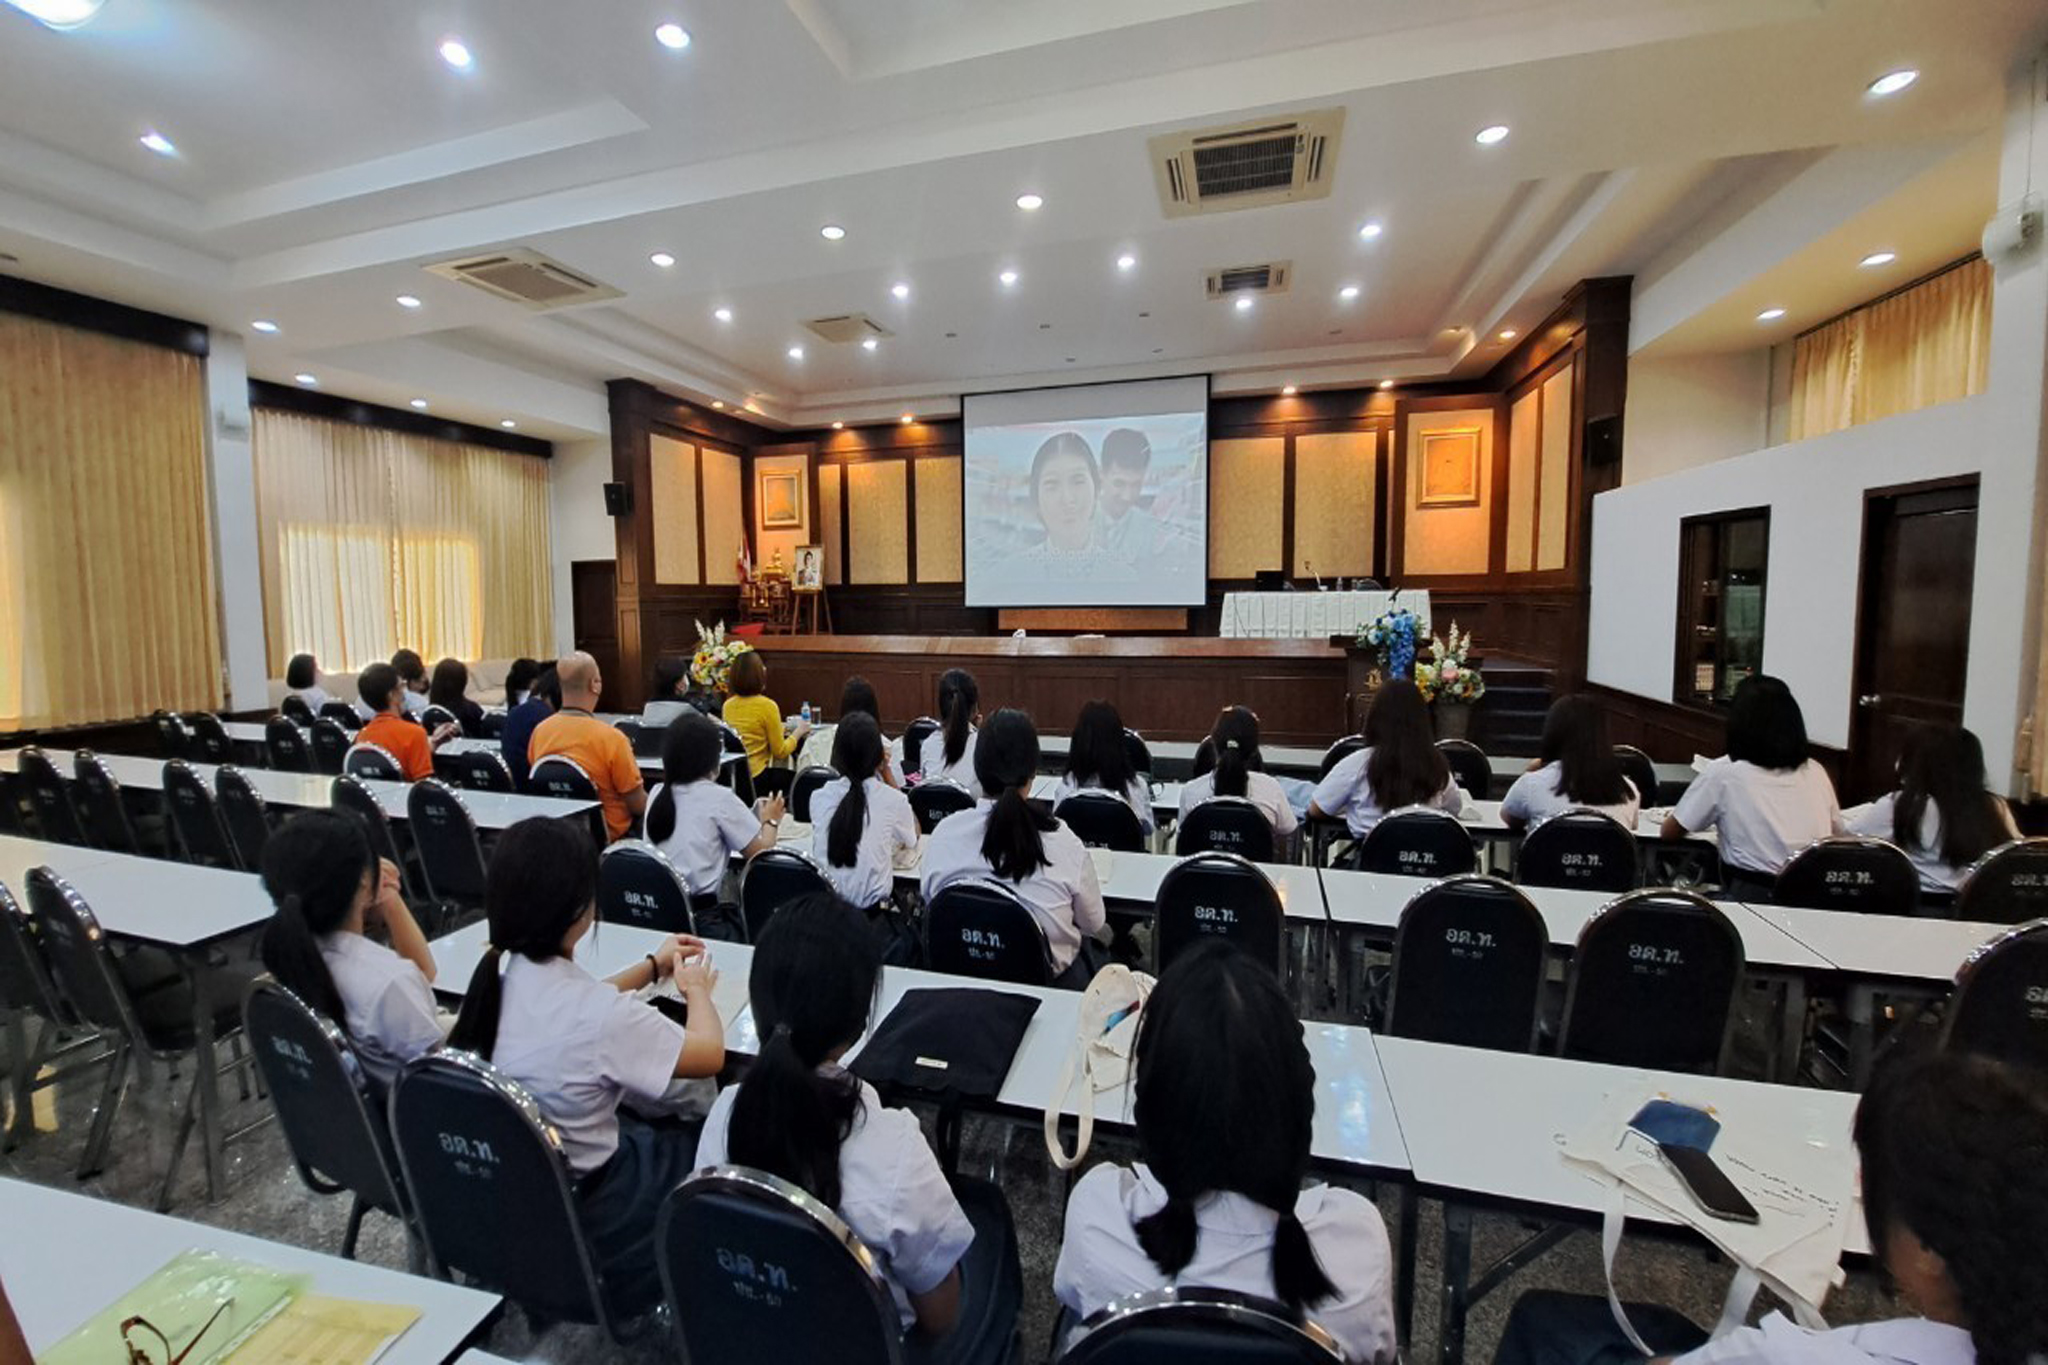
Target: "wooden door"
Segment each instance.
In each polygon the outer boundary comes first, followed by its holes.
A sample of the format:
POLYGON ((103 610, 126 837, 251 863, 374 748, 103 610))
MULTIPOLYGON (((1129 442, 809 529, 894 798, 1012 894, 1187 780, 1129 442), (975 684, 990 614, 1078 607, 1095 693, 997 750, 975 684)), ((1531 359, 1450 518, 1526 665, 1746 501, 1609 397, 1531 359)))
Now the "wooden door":
POLYGON ((606 681, 605 697, 624 700, 627 694, 621 672, 616 597, 616 562, 610 561, 572 561, 573 632, 576 648, 590 654, 595 658, 606 681))
POLYGON ((1930 724, 1960 725, 1965 687, 1977 521, 1978 486, 1974 479, 1869 492, 1866 496, 1848 788, 1843 803, 1867 800, 1893 788, 1896 761, 1913 730, 1930 724))

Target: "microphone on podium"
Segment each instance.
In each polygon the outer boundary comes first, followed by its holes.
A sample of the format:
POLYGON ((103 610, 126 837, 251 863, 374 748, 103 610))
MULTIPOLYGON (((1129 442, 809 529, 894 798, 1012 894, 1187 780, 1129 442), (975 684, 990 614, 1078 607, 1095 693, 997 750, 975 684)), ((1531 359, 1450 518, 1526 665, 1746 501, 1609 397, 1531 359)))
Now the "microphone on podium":
POLYGON ((1314 579, 1318 591, 1326 591, 1325 587, 1321 580, 1319 575, 1314 571, 1312 561, 1304 560, 1304 566, 1311 574, 1314 579))

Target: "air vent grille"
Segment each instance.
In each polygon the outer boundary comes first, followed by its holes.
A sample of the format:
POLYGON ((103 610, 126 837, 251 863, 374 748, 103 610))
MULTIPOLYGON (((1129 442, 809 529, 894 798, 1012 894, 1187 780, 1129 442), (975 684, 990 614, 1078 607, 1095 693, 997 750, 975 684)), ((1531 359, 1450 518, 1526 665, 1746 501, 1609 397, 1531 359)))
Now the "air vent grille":
POLYGON ((1266 294, 1286 292, 1291 278, 1291 261, 1221 268, 1207 273, 1206 292, 1210 299, 1219 299, 1244 294, 1266 294))
POLYGON ((1292 186, 1296 161, 1306 139, 1289 129, 1284 135, 1222 142, 1214 145, 1205 142, 1194 147, 1193 156, 1199 195, 1207 200, 1223 195, 1265 192, 1292 186))
POLYGON ((805 325, 811 332, 827 342, 835 344, 847 344, 868 339, 885 339, 894 334, 865 314, 856 313, 809 320, 805 325))
POLYGON ((1163 210, 1169 218, 1327 197, 1344 119, 1344 109, 1334 107, 1281 120, 1163 135, 1148 140, 1163 210))
POLYGON ((516 248, 488 254, 437 263, 426 267, 432 273, 464 283, 538 312, 576 304, 623 297, 621 292, 529 249, 516 248))

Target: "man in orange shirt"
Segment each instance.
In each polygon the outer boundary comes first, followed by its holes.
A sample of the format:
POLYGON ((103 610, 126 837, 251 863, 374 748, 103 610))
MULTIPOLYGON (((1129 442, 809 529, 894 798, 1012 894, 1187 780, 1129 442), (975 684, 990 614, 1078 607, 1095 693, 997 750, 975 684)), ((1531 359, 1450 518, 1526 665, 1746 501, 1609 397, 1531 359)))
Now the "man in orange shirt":
POLYGON ((603 684, 596 660, 586 652, 574 652, 559 659, 556 668, 561 691, 561 709, 536 726, 529 744, 529 761, 536 766, 548 756, 560 756, 576 762, 598 790, 610 840, 622 839, 646 804, 646 794, 631 743, 622 731, 594 716, 603 684))
POLYGON ((373 744, 389 752, 398 763, 405 781, 414 782, 434 775, 433 750, 461 733, 458 725, 445 724, 431 735, 419 724, 404 717, 402 709, 402 681, 392 665, 379 663, 364 669, 358 677, 358 690, 364 704, 374 715, 355 736, 356 743, 373 744))

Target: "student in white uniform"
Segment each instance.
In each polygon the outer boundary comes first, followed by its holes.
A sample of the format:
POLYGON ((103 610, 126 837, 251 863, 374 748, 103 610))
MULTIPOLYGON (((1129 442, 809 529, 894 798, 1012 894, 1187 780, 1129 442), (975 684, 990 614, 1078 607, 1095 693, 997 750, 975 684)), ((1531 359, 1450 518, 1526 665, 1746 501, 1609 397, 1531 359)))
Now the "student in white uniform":
POLYGON ((947 670, 940 679, 937 696, 939 731, 925 738, 920 749, 919 781, 949 780, 957 782, 979 796, 984 794, 976 786, 975 752, 978 739, 978 684, 970 673, 958 668, 947 670))
POLYGON ((835 726, 832 765, 842 776, 821 786, 811 797, 812 850, 838 894, 854 905, 870 912, 889 903, 894 883, 894 861, 898 851, 916 848, 920 827, 907 797, 881 777, 885 754, 879 728, 871 715, 854 711, 835 726))
POLYGON ((1033 724, 1024 712, 1007 708, 996 713, 982 729, 975 751, 976 777, 982 789, 995 795, 948 817, 929 836, 922 861, 921 888, 926 903, 949 883, 966 877, 991 877, 1010 884, 1027 902, 1045 932, 1060 985, 1082 988, 1104 961, 1095 937, 1105 925, 1105 906, 1090 852, 1075 834, 1055 818, 1038 814, 1027 801, 1041 753, 1033 724))
POLYGON ((1114 705, 1096 699, 1083 705, 1071 738, 1066 768, 1053 796, 1055 812, 1062 801, 1079 790, 1092 789, 1112 792, 1131 806, 1146 837, 1154 833, 1155 821, 1149 785, 1133 765, 1125 738, 1125 727, 1114 705))
MULTIPOLYGON (((843 685, 837 714, 841 722, 856 713, 864 713, 880 725, 880 708, 872 685, 860 675, 853 675, 843 685)), ((799 752, 795 770, 799 774, 807 768, 819 766, 831 767, 836 723, 816 724, 799 752)), ((884 734, 882 740, 884 751, 883 763, 878 775, 891 787, 900 789, 904 785, 900 774, 901 739, 891 740, 884 734)))
POLYGON ((1309 816, 1344 819, 1353 838, 1363 838, 1386 813, 1412 805, 1435 805, 1456 816, 1463 808, 1463 795, 1442 752, 1436 748, 1427 706, 1412 682, 1404 679, 1386 681, 1373 698, 1362 735, 1367 746, 1337 762, 1316 786, 1309 816))
POLYGON ((663 746, 664 781, 649 798, 644 829, 647 840, 660 849, 684 879, 702 930, 715 930, 714 936, 744 939, 739 927, 708 920, 735 853, 743 860, 775 845, 786 806, 780 794, 761 799, 753 809, 716 779, 724 756, 723 737, 716 722, 692 710, 668 725, 663 746))
POLYGON ((1591 696, 1571 695, 1554 701, 1546 717, 1537 762, 1514 781, 1501 805, 1502 818, 1512 828, 1524 828, 1569 810, 1589 808, 1611 816, 1634 833, 1640 809, 1640 794, 1623 771, 1610 740, 1605 709, 1591 696))
POLYGON ((1226 1289, 1276 1300, 1298 1310, 1331 1333, 1352 1365, 1390 1365, 1396 1358, 1393 1258, 1385 1226, 1373 1203, 1356 1192, 1318 1184, 1303 1188, 1309 1169, 1317 1080, 1294 1010, 1273 972, 1225 942, 1206 938, 1176 957, 1145 1004, 1134 1054, 1134 1114, 1141 1159, 1137 1166, 1098 1165, 1080 1179, 1069 1197, 1053 1288, 1062 1305, 1082 1319, 1127 1294, 1179 1285, 1226 1289))
POLYGON ((336 698, 319 684, 320 673, 315 657, 310 654, 301 653, 293 656, 288 663, 285 678, 288 690, 302 699, 317 718, 322 707, 336 698))
POLYGON ((438 1009, 431 989, 435 960, 401 895, 398 869, 374 856, 360 822, 348 814, 319 810, 298 813, 267 840, 262 858, 262 882, 278 908, 261 936, 260 957, 270 975, 347 1034, 365 1074, 379 1092, 387 1090, 402 1065, 441 1046, 450 1022, 438 1009), (369 938, 366 931, 381 928, 391 942, 389 948, 369 938))
MULTIPOLYGON (((2019 1365, 2048 1358, 2048 1302, 2041 1279, 2048 1255, 2048 1086, 2041 1074, 1962 1052, 1906 1054, 1881 1069, 1858 1105, 1854 1137, 1861 1163, 1862 1202, 1870 1244, 1912 1316, 1811 1332, 1778 1313, 1714 1339, 1669 1309, 1629 1307, 1630 1318, 1648 1345, 1683 1365, 2019 1365)), ((1587 1362, 1641 1362, 1642 1356, 1621 1337, 1605 1298, 1537 1291, 1516 1302, 1494 1365, 1583 1365, 1587 1362)))
POLYGON ((1898 767, 1899 788, 1867 804, 1842 812, 1843 827, 1847 833, 1889 840, 1905 851, 1918 870, 1923 891, 1939 896, 1952 894, 1969 868, 1989 851, 2020 836, 2006 802, 1986 789, 1984 757, 1979 739, 1966 728, 1943 726, 1920 730, 1909 739, 1898 767))
MULTIPOLYGON (((753 952, 748 994, 762 1045, 743 1082, 722 1092, 707 1118, 699 1150, 699 1168, 727 1164, 759 1170, 792 1182, 835 1211, 873 1255, 895 1301, 901 1327, 926 1339, 945 1337, 957 1326, 962 1306, 962 1262, 978 1235, 912 1112, 884 1107, 875 1089, 840 1067, 839 1061, 867 1029, 881 971, 875 944, 845 903, 820 893, 795 900, 777 911, 753 952)), ((960 1359, 968 1342, 948 1341, 943 1358, 960 1359)))
POLYGON ((620 1111, 623 1103, 661 1104, 673 1080, 716 1076, 724 1061, 723 1029, 711 996, 716 977, 700 939, 672 934, 644 959, 606 980, 595 979, 573 960, 574 951, 595 922, 596 852, 582 823, 535 816, 506 829, 491 857, 485 891, 490 944, 468 987, 448 1045, 481 1055, 529 1091, 549 1124, 559 1132, 582 1216, 614 1312, 627 1319, 653 1308, 661 1293, 654 1252, 655 1223, 663 1196, 695 1168, 698 1130, 669 1122, 657 1127, 620 1111), (634 994, 672 976, 687 1006, 688 1027, 673 1022, 634 994))
POLYGON ((1285 850, 1298 825, 1296 814, 1279 782, 1263 771, 1258 717, 1250 709, 1239 706, 1222 710, 1207 741, 1215 766, 1183 785, 1180 801, 1180 815, 1184 818, 1197 806, 1216 796, 1244 797, 1258 808, 1272 827, 1276 854, 1285 850))
POLYGON ((1799 705, 1785 684, 1773 676, 1756 674, 1740 682, 1731 699, 1727 725, 1727 755, 1699 771, 1663 824, 1663 836, 1672 840, 1711 827, 1717 829, 1725 888, 1763 895, 1792 856, 1811 843, 1841 830, 1841 816, 1832 784, 1825 771, 1809 757, 1807 735, 1799 705))

